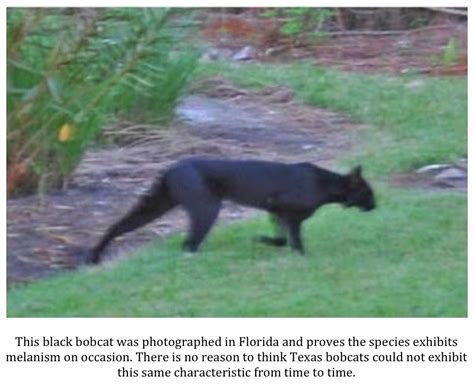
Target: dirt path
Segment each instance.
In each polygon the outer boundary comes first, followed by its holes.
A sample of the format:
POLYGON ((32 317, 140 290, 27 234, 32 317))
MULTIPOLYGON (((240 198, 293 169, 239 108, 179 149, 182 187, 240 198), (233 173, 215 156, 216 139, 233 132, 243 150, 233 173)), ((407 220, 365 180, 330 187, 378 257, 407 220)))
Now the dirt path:
MULTIPOLYGON (((178 120, 167 130, 145 135, 139 130, 129 129, 128 146, 89 151, 66 188, 47 195, 41 200, 36 196, 8 200, 7 231, 8 283, 25 282, 50 275, 63 269, 73 269, 82 264, 88 248, 93 245, 108 226, 125 212, 148 187, 156 176, 171 163, 188 156, 199 155, 233 158, 276 159, 289 162, 308 161, 326 165, 342 150, 349 146, 351 134, 359 128, 343 116, 296 102, 288 89, 275 87, 256 92, 237 89, 219 79, 206 86, 207 92, 187 97, 178 108, 178 120)), ((111 259, 126 254, 154 238, 186 229, 186 216, 179 209, 143 228, 120 238, 106 251, 105 259, 111 259)), ((256 211, 228 203, 221 213, 219 221, 227 221, 255 215, 256 211)))

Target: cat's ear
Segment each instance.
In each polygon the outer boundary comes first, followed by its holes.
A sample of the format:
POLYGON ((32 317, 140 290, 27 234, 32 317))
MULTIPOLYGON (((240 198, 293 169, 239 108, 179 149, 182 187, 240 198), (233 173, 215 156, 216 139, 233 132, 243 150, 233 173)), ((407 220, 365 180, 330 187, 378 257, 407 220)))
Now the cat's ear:
POLYGON ((362 166, 360 165, 358 165, 352 169, 350 173, 352 175, 360 177, 362 176, 362 166))
POLYGON ((362 178, 362 167, 360 164, 352 169, 348 175, 350 181, 354 183, 355 183, 361 180, 362 178))

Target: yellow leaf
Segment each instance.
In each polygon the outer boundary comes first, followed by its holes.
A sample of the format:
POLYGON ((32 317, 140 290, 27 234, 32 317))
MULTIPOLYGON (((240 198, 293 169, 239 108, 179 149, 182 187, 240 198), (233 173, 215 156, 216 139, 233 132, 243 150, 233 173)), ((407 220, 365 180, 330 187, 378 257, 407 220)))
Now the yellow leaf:
POLYGON ((73 125, 69 123, 64 123, 66 124, 63 124, 58 133, 58 140, 61 142, 65 142, 71 140, 73 136, 74 127, 73 125))

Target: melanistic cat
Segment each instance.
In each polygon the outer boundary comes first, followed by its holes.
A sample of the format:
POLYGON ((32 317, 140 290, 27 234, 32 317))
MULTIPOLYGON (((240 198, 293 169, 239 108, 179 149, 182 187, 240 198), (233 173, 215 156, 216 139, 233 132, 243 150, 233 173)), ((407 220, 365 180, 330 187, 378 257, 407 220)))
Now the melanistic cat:
POLYGON ((290 246, 302 254, 304 250, 301 238, 301 224, 321 206, 330 203, 340 203, 347 207, 356 206, 365 211, 373 210, 376 206, 372 189, 363 177, 360 165, 346 175, 335 173, 308 163, 286 164, 277 162, 250 160, 225 160, 201 158, 192 158, 179 162, 170 168, 154 183, 150 189, 124 217, 110 227, 89 255, 89 263, 99 263, 101 254, 110 241, 116 237, 140 227, 162 215, 176 206, 181 205, 190 217, 189 233, 182 248, 195 253, 208 233, 218 215, 223 200, 230 200, 243 205, 254 207, 268 211, 277 227, 277 233, 274 237, 262 236, 258 238, 261 242, 275 246, 285 246, 289 240, 290 246))

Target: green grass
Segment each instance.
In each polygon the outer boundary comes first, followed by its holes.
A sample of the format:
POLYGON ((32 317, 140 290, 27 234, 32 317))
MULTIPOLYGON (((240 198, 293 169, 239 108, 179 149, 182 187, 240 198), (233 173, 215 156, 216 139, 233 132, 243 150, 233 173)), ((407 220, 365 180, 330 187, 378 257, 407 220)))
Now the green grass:
POLYGON ((366 124, 367 128, 357 133, 358 143, 354 151, 344 157, 342 163, 362 162, 374 182, 379 208, 369 214, 333 206, 324 207, 304 226, 307 255, 302 257, 285 249, 274 249, 251 241, 254 234, 262 234, 272 230, 265 219, 219 227, 211 234, 200 253, 190 258, 180 252, 181 234, 155 243, 123 260, 59 276, 8 290, 8 316, 354 316, 424 316, 465 317, 467 313, 467 197, 461 194, 390 188, 380 181, 386 180, 390 172, 400 171, 428 163, 454 160, 466 154, 467 100, 466 79, 425 78, 420 89, 411 90, 407 85, 415 78, 346 74, 307 65, 272 66, 250 65, 236 67, 219 63, 201 68, 199 77, 213 76, 218 73, 243 86, 288 85, 295 89, 299 98, 309 103, 345 112, 351 117, 366 124))
POLYGON ((9 292, 8 316, 291 316, 466 316, 467 287, 466 264, 466 200, 462 195, 435 194, 380 188, 379 195, 380 209, 369 213, 333 206, 325 207, 305 225, 304 235, 307 245, 307 255, 303 257, 286 249, 275 249, 253 242, 253 234, 270 232, 270 225, 263 219, 216 228, 199 254, 188 258, 178 250, 183 236, 175 236, 155 244, 124 260, 42 281, 9 292))

